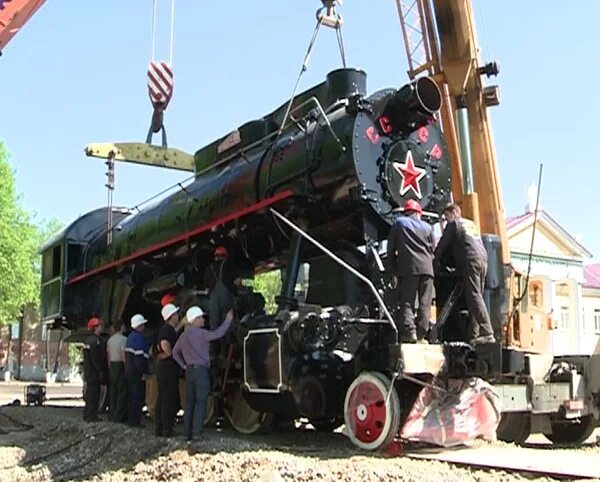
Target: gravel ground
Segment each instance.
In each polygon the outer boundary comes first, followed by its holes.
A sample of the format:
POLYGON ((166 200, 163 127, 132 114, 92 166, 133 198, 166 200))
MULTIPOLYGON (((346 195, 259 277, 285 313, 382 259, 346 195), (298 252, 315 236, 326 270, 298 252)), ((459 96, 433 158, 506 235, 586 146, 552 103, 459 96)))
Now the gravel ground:
MULTIPOLYGON (((531 476, 499 471, 472 470, 439 462, 414 460, 408 458, 358 452, 341 433, 320 435, 311 430, 291 430, 278 434, 243 436, 229 430, 208 430, 205 439, 188 445, 181 438, 165 439, 153 437, 150 422, 147 429, 132 429, 122 425, 105 422, 93 424, 81 422, 81 409, 46 407, 2 407, 0 411, 0 482, 81 479, 99 481, 180 481, 246 481, 255 480, 275 482, 286 480, 312 481, 317 480, 334 481, 420 480, 425 481, 477 481, 481 480, 504 481, 533 480, 531 476)), ((600 454, 598 444, 579 449, 600 454)), ((500 449, 507 445, 496 441, 493 445, 500 449)), ((552 480, 547 477, 534 480, 552 480)))

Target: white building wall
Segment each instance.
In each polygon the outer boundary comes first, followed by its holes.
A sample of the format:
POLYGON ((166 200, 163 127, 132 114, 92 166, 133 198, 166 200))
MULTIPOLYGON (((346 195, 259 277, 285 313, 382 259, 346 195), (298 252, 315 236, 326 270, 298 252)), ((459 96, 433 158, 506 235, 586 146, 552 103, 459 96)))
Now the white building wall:
MULTIPOLYGON (((543 281, 543 306, 547 313, 551 312, 556 328, 551 333, 551 344, 555 355, 592 353, 598 342, 598 336, 590 328, 590 319, 593 320, 593 309, 588 300, 584 301, 584 258, 588 258, 592 255, 563 229, 545 211, 539 211, 536 232, 532 250, 531 277, 543 281)), ((518 270, 526 274, 533 231, 533 216, 530 212, 529 218, 525 217, 508 228, 509 244, 513 266, 518 270)), ((598 300, 600 303, 600 290, 598 290, 598 300)))

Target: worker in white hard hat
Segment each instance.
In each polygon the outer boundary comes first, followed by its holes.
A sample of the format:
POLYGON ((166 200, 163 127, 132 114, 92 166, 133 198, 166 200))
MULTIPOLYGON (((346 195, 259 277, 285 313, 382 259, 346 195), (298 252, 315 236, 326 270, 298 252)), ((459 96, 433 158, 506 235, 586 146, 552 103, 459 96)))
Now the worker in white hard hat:
POLYGON ((127 382, 129 407, 128 414, 128 424, 131 426, 141 426, 141 422, 142 410, 145 397, 145 388, 143 378, 148 372, 149 346, 143 334, 144 328, 148 320, 143 315, 138 313, 132 316, 130 321, 132 330, 127 338, 125 352, 125 374, 127 382))
POLYGON ((207 399, 210 391, 210 378, 209 374, 210 366, 209 343, 223 337, 229 328, 233 319, 234 314, 233 309, 229 311, 224 320, 216 330, 205 329, 205 319, 203 310, 197 306, 192 306, 187 310, 186 315, 189 325, 177 341, 173 350, 173 356, 177 363, 185 370, 186 382, 186 393, 184 427, 184 433, 187 440, 191 441, 193 437, 197 437, 202 434, 205 420, 207 399))
POLYGON ((179 367, 171 355, 177 339, 176 328, 179 322, 179 307, 169 303, 162 307, 161 313, 164 323, 158 332, 157 355, 158 397, 154 419, 155 423, 155 434, 159 436, 172 437, 175 418, 179 403, 178 381, 179 377, 179 367))

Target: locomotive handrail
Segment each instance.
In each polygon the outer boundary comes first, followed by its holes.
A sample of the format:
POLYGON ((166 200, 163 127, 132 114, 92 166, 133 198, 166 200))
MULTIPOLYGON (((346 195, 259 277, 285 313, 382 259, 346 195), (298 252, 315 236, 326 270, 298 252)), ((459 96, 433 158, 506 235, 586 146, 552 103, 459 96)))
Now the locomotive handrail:
POLYGON ((333 129, 325 111, 322 106, 317 97, 313 96, 308 99, 297 106, 290 112, 290 116, 297 111, 303 107, 311 102, 314 102, 317 108, 324 120, 332 135, 337 142, 340 146, 343 152, 345 151, 345 147, 333 129))
POLYGON ((295 224, 289 220, 273 208, 269 208, 272 214, 282 221, 299 234, 317 247, 337 263, 349 271, 369 286, 369 287, 375 296, 388 322, 394 331, 395 339, 395 343, 399 342, 398 330, 388 309, 372 281, 365 276, 340 258, 295 224))

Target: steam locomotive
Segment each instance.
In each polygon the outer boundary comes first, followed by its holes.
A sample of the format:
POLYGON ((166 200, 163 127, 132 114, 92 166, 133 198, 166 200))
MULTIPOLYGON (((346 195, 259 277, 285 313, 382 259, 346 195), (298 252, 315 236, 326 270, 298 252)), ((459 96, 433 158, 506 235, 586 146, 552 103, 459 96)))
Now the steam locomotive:
MULTIPOLYGON (((45 320, 70 329, 80 328, 90 316, 101 316, 107 323, 119 318, 126 322, 133 313, 142 312, 151 320, 159 320, 159 298, 167 291, 178 290, 180 305, 196 303, 208 307, 201 280, 216 245, 226 245, 232 262, 247 276, 280 268, 283 281, 276 314, 266 314, 262 297, 248 289, 238 300, 238 316, 226 356, 215 362, 215 399, 238 431, 250 433, 277 418, 307 417, 318 430, 331 430, 345 422, 356 445, 371 450, 387 444, 397 431, 400 419, 418 391, 418 385, 401 378, 402 373, 426 383, 444 367, 461 375, 496 371, 499 345, 484 354, 460 346, 449 355, 451 345, 401 346, 392 319, 395 313, 395 286, 381 253, 391 224, 406 199, 414 199, 422 205, 425 219, 436 223, 437 215, 451 199, 449 159, 446 145, 435 115, 441 104, 441 93, 433 80, 424 76, 398 89, 384 89, 367 96, 365 71, 343 68, 329 73, 325 81, 300 94, 261 119, 249 122, 194 153, 196 177, 176 192, 138 212, 113 208, 111 225, 106 207, 83 215, 43 247, 41 310, 45 320), (308 277, 308 287, 301 296, 295 290, 300 275, 308 277)), ((501 298, 502 279, 497 281, 487 293, 490 304, 501 298)), ((490 240, 491 277, 500 277, 503 269, 493 269, 497 244, 490 240)), ((438 286, 438 304, 452 291, 438 286)), ((458 305, 449 316, 459 318, 463 312, 458 305)))

